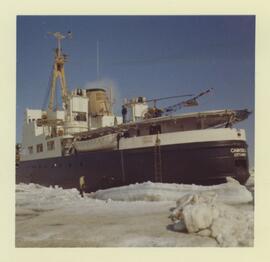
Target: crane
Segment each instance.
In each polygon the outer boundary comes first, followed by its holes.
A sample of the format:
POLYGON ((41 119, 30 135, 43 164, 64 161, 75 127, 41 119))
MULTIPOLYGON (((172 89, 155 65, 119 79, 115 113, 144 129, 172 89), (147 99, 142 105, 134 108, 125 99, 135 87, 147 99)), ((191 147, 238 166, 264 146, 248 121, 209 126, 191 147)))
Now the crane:
MULTIPOLYGON (((165 100, 170 99, 182 97, 186 97, 195 96, 192 94, 184 94, 186 95, 181 95, 171 96, 167 97, 155 98, 144 100, 140 99, 142 100, 142 102, 146 103, 150 102, 154 102, 154 106, 155 106, 157 101, 165 100)), ((127 102, 123 105, 127 106, 131 106, 130 105, 138 103, 139 102, 136 102, 131 100, 127 102)))
POLYGON ((170 106, 163 108, 163 112, 166 113, 168 113, 176 111, 179 109, 183 108, 181 107, 197 106, 198 104, 198 103, 197 99, 202 96, 210 92, 214 89, 212 88, 211 88, 204 91, 197 95, 187 100, 185 100, 171 106, 170 106))
POLYGON ((199 104, 198 103, 197 99, 202 96, 207 94, 213 90, 213 87, 202 92, 197 95, 182 95, 185 96, 194 96, 188 99, 173 105, 165 107, 161 109, 156 107, 156 101, 161 100, 163 100, 178 97, 182 97, 180 96, 166 97, 162 98, 146 100, 147 102, 154 101, 154 105, 153 107, 148 109, 148 110, 145 114, 145 118, 153 118, 163 116, 161 115, 166 114, 174 112, 182 108, 183 107, 196 106, 199 104))

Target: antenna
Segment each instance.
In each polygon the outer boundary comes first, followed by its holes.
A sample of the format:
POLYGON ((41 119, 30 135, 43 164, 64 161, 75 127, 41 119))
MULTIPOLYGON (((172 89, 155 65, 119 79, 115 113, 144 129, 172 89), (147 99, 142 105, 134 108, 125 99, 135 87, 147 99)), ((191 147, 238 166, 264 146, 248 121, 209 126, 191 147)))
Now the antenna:
POLYGON ((97 40, 97 80, 101 79, 100 78, 100 70, 99 65, 100 67, 99 62, 99 40, 97 40))
MULTIPOLYGON (((56 39, 57 40, 57 44, 58 52, 61 52, 61 40, 68 38, 71 39, 72 37, 72 33, 73 32, 69 31, 68 32, 66 35, 62 34, 59 32, 48 32, 49 35, 53 35, 56 39)), ((60 55, 60 53, 57 54, 60 55)))

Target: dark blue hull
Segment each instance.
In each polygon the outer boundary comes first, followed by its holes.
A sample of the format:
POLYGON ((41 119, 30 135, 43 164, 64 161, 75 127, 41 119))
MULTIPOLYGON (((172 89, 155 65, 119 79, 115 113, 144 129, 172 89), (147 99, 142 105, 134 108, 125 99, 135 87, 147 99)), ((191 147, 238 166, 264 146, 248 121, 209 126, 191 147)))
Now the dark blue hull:
POLYGON ((37 183, 45 186, 56 185, 66 188, 79 188, 79 177, 85 176, 87 192, 113 187, 149 181, 168 183, 178 183, 206 185, 218 184, 226 182, 226 177, 229 176, 235 178, 241 183, 245 183, 249 176, 248 167, 248 155, 235 156, 231 151, 232 148, 242 148, 247 149, 246 143, 242 141, 220 141, 218 142, 205 142, 173 145, 161 146, 159 152, 155 147, 124 150, 88 152, 84 153, 78 153, 74 155, 61 157, 20 162, 19 166, 16 169, 16 183, 37 183))

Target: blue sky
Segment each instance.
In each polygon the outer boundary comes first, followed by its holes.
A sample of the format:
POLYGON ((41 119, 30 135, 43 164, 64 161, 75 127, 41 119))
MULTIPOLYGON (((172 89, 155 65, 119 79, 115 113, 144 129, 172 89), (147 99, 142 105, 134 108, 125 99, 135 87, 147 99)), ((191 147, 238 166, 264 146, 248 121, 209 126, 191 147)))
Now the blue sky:
MULTIPOLYGON (((31 108, 42 108, 48 92, 48 83, 53 60, 53 52, 56 42, 47 32, 63 32, 72 31, 73 39, 63 41, 64 52, 70 56, 65 68, 68 88, 83 87, 97 79, 96 64, 96 42, 99 41, 100 51, 100 77, 107 82, 112 82, 118 94, 118 100, 114 108, 115 112, 119 112, 123 97, 143 96, 150 98, 194 93, 195 94, 213 87, 213 92, 201 99, 198 107, 186 108, 182 112, 222 109, 240 109, 247 108, 254 112, 255 81, 254 77, 255 65, 255 16, 17 16, 17 98, 16 141, 20 143, 24 111, 26 107, 31 108)), ((250 158, 250 166, 254 164, 254 113, 248 119, 241 123, 237 127, 246 129, 250 158)), ((159 105, 163 106, 173 104, 179 100, 168 100, 159 105)))

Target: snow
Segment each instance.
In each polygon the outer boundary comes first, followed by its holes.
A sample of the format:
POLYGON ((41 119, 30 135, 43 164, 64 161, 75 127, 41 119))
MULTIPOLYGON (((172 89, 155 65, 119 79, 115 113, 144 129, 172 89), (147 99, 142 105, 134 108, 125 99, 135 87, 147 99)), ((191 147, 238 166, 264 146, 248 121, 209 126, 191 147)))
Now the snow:
POLYGON ((247 189, 234 181, 230 181, 224 184, 213 186, 204 186, 156 183, 151 182, 98 191, 81 197, 76 189, 49 188, 34 184, 22 184, 16 185, 16 247, 172 247, 176 246, 187 247, 240 246, 253 246, 253 208, 252 195, 247 189), (184 207, 184 222, 178 219, 172 220, 173 216, 177 214, 177 207, 182 213, 184 207))
POLYGON ((241 185, 235 180, 228 178, 228 183, 218 185, 210 186, 187 185, 185 184, 175 184, 155 183, 149 182, 121 187, 121 189, 117 188, 113 188, 104 190, 97 191, 94 195, 96 198, 104 200, 108 199, 128 201, 142 200, 149 201, 175 201, 181 197, 189 193, 201 192, 206 191, 212 191, 217 193, 218 200, 228 204, 248 203, 253 200, 252 195, 246 188, 247 187, 241 185))
POLYGON ((249 211, 244 211, 217 201, 217 197, 215 193, 210 191, 205 191, 195 194, 187 195, 178 200, 176 208, 172 211, 171 218, 174 223, 174 229, 182 232, 186 230, 190 233, 195 233, 199 235, 213 237, 220 244, 218 245, 226 247, 233 246, 252 246, 253 244, 253 213, 249 211))

